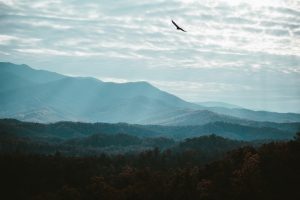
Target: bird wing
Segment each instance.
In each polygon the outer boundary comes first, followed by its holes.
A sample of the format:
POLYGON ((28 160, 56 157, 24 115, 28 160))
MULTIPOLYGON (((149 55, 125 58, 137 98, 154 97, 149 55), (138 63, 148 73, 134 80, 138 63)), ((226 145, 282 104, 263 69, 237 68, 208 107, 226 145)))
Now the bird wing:
POLYGON ((175 23, 172 19, 172 23, 177 27, 175 28, 181 28, 175 23))
POLYGON ((184 32, 188 32, 184 30, 185 29, 180 28, 178 29, 184 32))

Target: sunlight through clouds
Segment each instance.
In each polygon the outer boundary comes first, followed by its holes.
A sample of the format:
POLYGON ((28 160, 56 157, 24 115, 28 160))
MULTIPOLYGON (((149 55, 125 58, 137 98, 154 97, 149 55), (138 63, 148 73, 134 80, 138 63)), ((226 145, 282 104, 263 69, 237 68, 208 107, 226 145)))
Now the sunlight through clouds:
MULTIPOLYGON (((150 1, 118 0, 114 1, 102 0, 83 1, 79 0, 0 0, 0 60, 18 63, 25 63, 34 67, 56 71, 60 73, 99 77, 108 77, 131 81, 136 80, 159 81, 164 84, 156 85, 188 100, 199 101, 204 100, 203 96, 208 96, 213 100, 214 96, 224 97, 224 101, 240 102, 242 93, 240 85, 249 85, 252 89, 248 92, 258 96, 268 90, 277 99, 278 105, 274 104, 273 110, 284 103, 280 97, 280 90, 286 90, 291 98, 300 99, 300 66, 300 1, 294 0, 190 0, 156 0, 150 1), (229 90, 219 88, 221 84, 234 86, 236 93, 231 92, 230 99, 226 99, 229 90), (188 32, 184 33, 177 31, 171 22, 172 18, 188 32), (177 86, 169 83, 177 82, 184 83, 186 89, 176 90, 177 86), (196 91, 189 87, 189 83, 199 83, 200 90, 196 91), (267 78, 269 83, 262 87, 261 82, 267 78), (218 91, 213 96, 210 92, 212 87, 218 91), (282 77, 286 78, 283 84, 278 84, 282 77), (276 86, 280 89, 270 90, 276 86)), ((242 100, 245 105, 254 106, 248 96, 242 100)), ((295 100, 294 106, 300 107, 299 101, 295 100)))

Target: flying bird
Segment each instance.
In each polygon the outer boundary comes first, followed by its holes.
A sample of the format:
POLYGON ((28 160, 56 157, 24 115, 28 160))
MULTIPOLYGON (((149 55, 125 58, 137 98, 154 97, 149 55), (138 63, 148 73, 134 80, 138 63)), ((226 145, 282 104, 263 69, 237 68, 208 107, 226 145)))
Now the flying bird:
POLYGON ((180 27, 172 20, 173 25, 175 26, 177 30, 180 30, 184 32, 188 32, 186 31, 180 27))

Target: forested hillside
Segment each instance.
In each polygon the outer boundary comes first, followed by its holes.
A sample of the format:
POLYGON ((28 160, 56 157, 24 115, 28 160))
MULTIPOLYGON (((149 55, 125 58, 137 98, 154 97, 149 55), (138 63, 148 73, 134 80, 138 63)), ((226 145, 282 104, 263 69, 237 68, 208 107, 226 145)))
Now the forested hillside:
POLYGON ((235 124, 223 122, 218 122, 210 123, 200 126, 170 126, 148 125, 143 125, 120 123, 115 124, 105 123, 93 123, 71 122, 60 122, 47 124, 27 122, 24 122, 12 119, 0 119, 0 137, 1 135, 36 138, 44 139, 55 138, 64 140, 64 139, 78 138, 100 133, 109 134, 115 134, 122 133, 139 137, 166 137, 178 140, 194 137, 213 134, 232 139, 252 141, 250 140, 287 140, 292 139, 297 131, 300 131, 300 123, 258 123, 246 125, 235 124))
MULTIPOLYGON (((157 149, 151 150, 135 155, 122 155, 110 156, 103 154, 96 157, 65 157, 58 154, 46 156, 17 154, 0 154, 1 198, 6 199, 41 199, 45 200, 60 199, 120 199, 192 199, 214 200, 221 199, 240 199, 247 200, 260 199, 264 200, 285 199, 294 199, 300 196, 298 187, 300 178, 300 144, 299 137, 294 141, 265 144, 257 149, 250 147, 244 147, 232 151, 220 160, 205 165, 199 157, 207 155, 202 153, 202 149, 189 150, 179 153, 171 150, 161 151, 157 149)), ((195 146, 198 140, 189 140, 179 146, 184 149, 188 146, 195 146)), ((212 137, 213 144, 218 145, 225 142, 212 137)))

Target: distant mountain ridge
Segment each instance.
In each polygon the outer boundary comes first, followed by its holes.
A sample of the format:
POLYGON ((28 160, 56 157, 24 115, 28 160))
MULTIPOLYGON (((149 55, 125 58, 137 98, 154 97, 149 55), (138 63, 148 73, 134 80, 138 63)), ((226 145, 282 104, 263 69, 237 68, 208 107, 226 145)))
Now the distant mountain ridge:
POLYGON ((222 102, 194 102, 197 104, 205 107, 205 109, 222 115, 231 115, 229 116, 245 119, 256 121, 262 121, 279 122, 277 123, 286 122, 294 122, 299 121, 299 114, 297 113, 282 113, 263 111, 256 111, 244 108, 240 106, 232 104, 230 104, 222 102))
POLYGON ((236 105, 222 102, 212 101, 207 101, 205 102, 193 102, 196 104, 206 107, 216 107, 231 108, 229 109, 234 108, 243 108, 243 107, 236 105))
POLYGON ((235 108, 215 107, 211 107, 206 109, 219 114, 228 115, 235 117, 256 121, 265 121, 282 123, 283 122, 299 122, 300 118, 299 119, 300 114, 296 113, 282 113, 263 111, 254 111, 249 109, 241 108, 235 108))
POLYGON ((0 89, 0 103, 1 107, 0 112, 0 117, 8 117, 28 121, 51 122, 64 120, 79 121, 87 121, 94 122, 98 121, 107 122, 124 122, 135 123, 162 112, 186 108, 195 109, 201 107, 195 104, 187 102, 175 96, 158 89, 146 82, 115 83, 107 82, 103 82, 93 78, 69 77, 46 71, 32 69, 25 65, 16 65, 9 63, 0 63, 0 67, 1 81, 5 78, 15 76, 13 79, 6 78, 0 89), (9 80, 14 80, 13 83, 9 80))
POLYGON ((292 139, 295 135, 296 132, 300 130, 300 123, 290 124, 273 124, 268 127, 262 126, 264 125, 258 126, 243 125, 221 122, 216 122, 198 126, 171 126, 149 125, 140 125, 121 123, 114 124, 106 123, 93 123, 71 122, 60 122, 48 124, 25 122, 12 119, 0 119, 0 137, 11 136, 37 138, 55 138, 64 139, 81 138, 100 133, 111 135, 112 134, 126 134, 139 137, 165 137, 180 140, 187 138, 196 137, 206 135, 215 134, 226 138, 249 141, 254 140, 285 140, 292 139))
POLYGON ((70 121, 99 122, 115 123, 122 122, 138 124, 153 124, 178 126, 203 125, 207 123, 221 122, 234 123, 244 125, 253 124, 257 121, 282 122, 300 122, 300 114, 290 113, 277 113, 262 111, 254 111, 236 107, 219 102, 213 104, 222 105, 226 107, 212 107, 199 105, 185 101, 173 95, 159 89, 146 82, 137 82, 121 83, 103 82, 95 78, 83 77, 71 77, 43 70, 35 70, 26 65, 19 65, 8 63, 0 62, 0 118, 13 118, 25 121, 44 122, 70 121))

